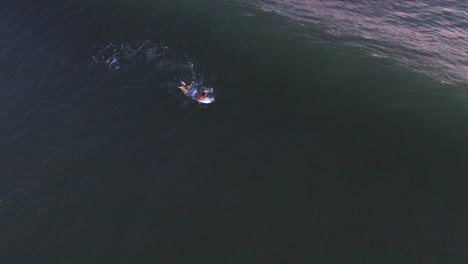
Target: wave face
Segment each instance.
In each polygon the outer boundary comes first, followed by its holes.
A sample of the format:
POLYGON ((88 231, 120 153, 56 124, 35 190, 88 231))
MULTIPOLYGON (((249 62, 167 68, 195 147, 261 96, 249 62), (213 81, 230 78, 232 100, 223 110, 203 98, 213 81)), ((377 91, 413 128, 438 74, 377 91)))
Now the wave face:
POLYGON ((253 1, 260 9, 287 17, 303 25, 298 31, 308 33, 307 27, 318 27, 336 38, 330 41, 358 47, 363 50, 369 55, 389 59, 408 69, 423 73, 443 82, 458 83, 468 81, 468 63, 466 59, 468 52, 468 31, 468 4, 464 1, 335 1, 320 1, 316 0, 298 1, 294 0, 284 1, 268 0, 270 1, 253 1))
POLYGON ((466 3, 449 1, 341 1, 87 0, 2 0, 0 10, 0 263, 389 263, 463 263, 466 259, 465 231, 468 117, 466 79, 466 3), (183 96, 177 87, 181 80, 215 88, 216 102, 204 107, 183 96))

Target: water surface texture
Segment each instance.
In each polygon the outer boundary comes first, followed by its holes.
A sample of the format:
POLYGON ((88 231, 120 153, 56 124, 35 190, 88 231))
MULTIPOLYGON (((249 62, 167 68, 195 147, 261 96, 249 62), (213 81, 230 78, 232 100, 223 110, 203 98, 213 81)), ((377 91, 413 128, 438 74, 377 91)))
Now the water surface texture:
POLYGON ((170 0, 109 1, 5 0, 0 3, 0 219, 0 263, 396 263, 461 264, 468 259, 465 242, 467 233, 466 180, 468 173, 468 7, 466 1, 382 1, 170 0), (194 80, 216 88, 216 102, 203 107, 185 98, 176 87, 180 80, 194 80))

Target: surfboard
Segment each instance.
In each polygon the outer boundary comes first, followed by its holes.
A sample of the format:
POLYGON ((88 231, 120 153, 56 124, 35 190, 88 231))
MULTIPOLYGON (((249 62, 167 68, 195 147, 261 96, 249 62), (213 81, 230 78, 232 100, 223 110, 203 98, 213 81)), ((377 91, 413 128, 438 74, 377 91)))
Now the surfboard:
POLYGON ((214 97, 206 97, 200 100, 195 100, 198 102, 204 104, 209 104, 215 101, 214 97))

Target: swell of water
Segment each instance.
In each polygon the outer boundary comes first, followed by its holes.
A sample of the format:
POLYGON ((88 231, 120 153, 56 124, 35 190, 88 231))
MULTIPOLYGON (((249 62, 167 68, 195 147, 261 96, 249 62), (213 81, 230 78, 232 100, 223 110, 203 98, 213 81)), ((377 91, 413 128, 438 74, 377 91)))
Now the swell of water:
MULTIPOLYGON (((439 57, 449 43, 458 56, 464 50, 451 38, 434 40, 437 45, 415 51, 429 33, 414 34, 411 22, 406 32, 399 21, 412 12, 396 13, 399 3, 387 3, 390 13, 379 10, 374 2, 256 1, 260 9, 249 2, 200 0, 80 1, 7 1, 0 13, 0 77, 0 263, 91 263, 193 263, 255 262, 264 263, 459 263, 465 259, 464 229, 466 161, 467 109, 444 85, 414 71, 420 71, 438 80, 459 81, 459 71, 451 70, 432 75, 440 63, 450 63, 453 58, 436 60, 427 54, 431 50, 439 57), (176 88, 178 79, 210 82, 218 91, 217 102, 204 109, 184 98, 176 88), (395 67, 391 60, 410 68, 395 67)), ((420 9, 433 11, 433 6, 408 1, 420 9)), ((449 29, 460 34, 459 23, 449 29)))
POLYGON ((310 0, 305 1, 291 0, 286 1, 266 0, 254 1, 260 9, 287 17, 301 24, 299 31, 308 32, 307 27, 318 27, 336 38, 330 39, 330 44, 342 43, 345 45, 358 47, 372 56, 386 58, 414 71, 423 73, 443 82, 458 83, 468 81, 468 20, 468 3, 464 1, 349 1, 334 0, 330 1, 310 0))

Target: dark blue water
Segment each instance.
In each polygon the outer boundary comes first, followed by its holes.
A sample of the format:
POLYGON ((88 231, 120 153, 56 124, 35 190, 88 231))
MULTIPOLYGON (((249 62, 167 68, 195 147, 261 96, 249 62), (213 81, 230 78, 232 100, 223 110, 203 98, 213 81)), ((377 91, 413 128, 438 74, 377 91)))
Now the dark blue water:
POLYGON ((465 2, 443 1, 346 2, 342 1, 117 1, 2 1, 0 8, 0 263, 452 263, 465 263, 468 258, 466 251, 466 177, 468 173, 467 6, 465 2), (216 103, 203 107, 183 97, 176 88, 178 81, 192 79, 216 88, 216 103))

